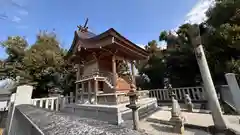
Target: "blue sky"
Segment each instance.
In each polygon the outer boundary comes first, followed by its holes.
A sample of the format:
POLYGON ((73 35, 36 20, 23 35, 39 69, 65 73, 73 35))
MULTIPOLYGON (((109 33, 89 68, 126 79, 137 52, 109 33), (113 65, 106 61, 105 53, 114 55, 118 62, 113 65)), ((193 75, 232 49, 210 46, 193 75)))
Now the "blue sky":
MULTIPOLYGON (((7 36, 12 36, 16 35, 25 36, 29 43, 33 44, 35 40, 35 37, 39 30, 55 30, 63 47, 69 48, 73 38, 73 34, 79 24, 83 24, 86 18, 88 17, 89 21, 88 25, 91 30, 96 33, 100 33, 112 27, 130 40, 137 44, 147 44, 148 41, 155 39, 157 40, 161 31, 166 30, 172 30, 181 24, 184 23, 189 16, 195 17, 196 16, 191 14, 196 7, 196 5, 203 5, 198 2, 204 0, 68 0, 70 1, 62 0, 16 0, 13 2, 18 4, 11 4, 11 0, 0 0, 0 14, 8 16, 3 20, 0 19, 0 39, 1 41, 7 38, 7 36)), ((4 49, 0 47, 0 59, 6 57, 4 53, 4 49)))

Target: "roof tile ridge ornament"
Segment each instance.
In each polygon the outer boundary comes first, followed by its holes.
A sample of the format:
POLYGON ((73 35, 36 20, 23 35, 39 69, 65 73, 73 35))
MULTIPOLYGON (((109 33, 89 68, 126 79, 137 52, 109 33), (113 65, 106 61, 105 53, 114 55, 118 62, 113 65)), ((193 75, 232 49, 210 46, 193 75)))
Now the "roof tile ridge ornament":
POLYGON ((88 26, 87 28, 88 21, 88 17, 85 22, 84 26, 78 25, 77 28, 78 26, 78 31, 83 32, 83 33, 88 31, 88 26))
MULTIPOLYGON (((79 31, 83 33, 88 31, 88 26, 87 28, 88 21, 88 17, 85 22, 84 26, 78 25, 77 24, 78 30, 79 31)), ((81 46, 82 48, 81 43, 78 43, 78 45, 77 50, 80 51, 81 51, 81 46)))

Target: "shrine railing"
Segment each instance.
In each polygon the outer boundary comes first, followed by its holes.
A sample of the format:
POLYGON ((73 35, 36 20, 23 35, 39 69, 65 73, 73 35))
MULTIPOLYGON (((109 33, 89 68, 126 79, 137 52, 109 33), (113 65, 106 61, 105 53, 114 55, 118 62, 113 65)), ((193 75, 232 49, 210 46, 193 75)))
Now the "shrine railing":
POLYGON ((91 79, 95 77, 100 77, 98 78, 104 77, 102 78, 106 79, 107 82, 112 86, 113 86, 112 77, 113 79, 113 73, 105 71, 93 70, 92 73, 85 75, 87 74, 80 76, 80 78, 75 82, 80 82, 91 79))
MULTIPOLYGON (((204 88, 202 87, 184 87, 182 88, 173 88, 173 90, 176 95, 176 99, 179 100, 184 100, 185 94, 188 94, 190 97, 192 101, 204 101, 206 100, 204 88)), ((151 89, 153 90, 149 90, 149 96, 152 97, 156 97, 158 101, 169 101, 171 100, 170 91, 167 89, 151 89)))

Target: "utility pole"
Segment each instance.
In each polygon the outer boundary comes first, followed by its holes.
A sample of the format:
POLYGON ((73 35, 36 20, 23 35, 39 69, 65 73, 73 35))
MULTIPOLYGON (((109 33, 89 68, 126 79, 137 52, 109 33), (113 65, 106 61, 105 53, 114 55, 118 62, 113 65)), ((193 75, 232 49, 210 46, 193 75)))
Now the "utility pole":
MULTIPOLYGON (((221 130, 227 129, 227 125, 223 117, 223 115, 221 111, 221 108, 219 103, 214 85, 210 72, 206 58, 203 47, 201 42, 201 38, 199 25, 193 25, 188 31, 188 35, 190 38, 191 42, 194 47, 195 57, 196 55, 197 62, 199 66, 200 71, 204 85, 205 90, 207 94, 208 101, 210 105, 210 108, 212 115, 214 123, 216 129, 221 130)), ((200 28, 202 28, 201 30, 204 28, 202 27, 200 28)))

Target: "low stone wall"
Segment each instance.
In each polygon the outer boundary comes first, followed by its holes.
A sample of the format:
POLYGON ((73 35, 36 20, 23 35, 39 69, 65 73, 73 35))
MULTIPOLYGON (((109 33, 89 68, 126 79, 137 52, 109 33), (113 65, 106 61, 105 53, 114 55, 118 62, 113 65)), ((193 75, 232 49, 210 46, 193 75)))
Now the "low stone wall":
POLYGON ((20 106, 23 106, 21 105, 16 107, 15 107, 13 116, 12 121, 11 128, 10 126, 9 132, 7 131, 5 129, 4 134, 5 135, 7 135, 7 132, 9 133, 8 135, 44 135, 40 129, 39 129, 37 125, 32 122, 26 115, 25 113, 24 115, 23 109, 26 111, 30 111, 26 108, 25 109, 20 106))
POLYGON ((16 107, 14 114, 13 121, 10 134, 8 135, 78 135, 82 134, 87 135, 98 135, 102 134, 107 135, 142 135, 144 134, 125 127, 113 125, 111 125, 106 122, 91 119, 87 118, 82 118, 69 114, 51 111, 46 109, 39 108, 31 105, 20 105, 16 107))
MULTIPOLYGON (((75 114, 76 115, 82 117, 92 118, 95 119, 109 122, 109 123, 118 125, 122 123, 126 120, 128 120, 132 119, 131 113, 131 109, 127 108, 126 105, 128 104, 112 105, 103 105, 97 104, 99 105, 87 104, 70 104, 66 106, 65 107, 62 111, 75 114)), ((140 118, 144 118, 146 115, 148 113, 152 111, 156 110, 157 106, 157 100, 154 98, 145 98, 138 101, 138 104, 140 104, 139 115, 140 118)))

